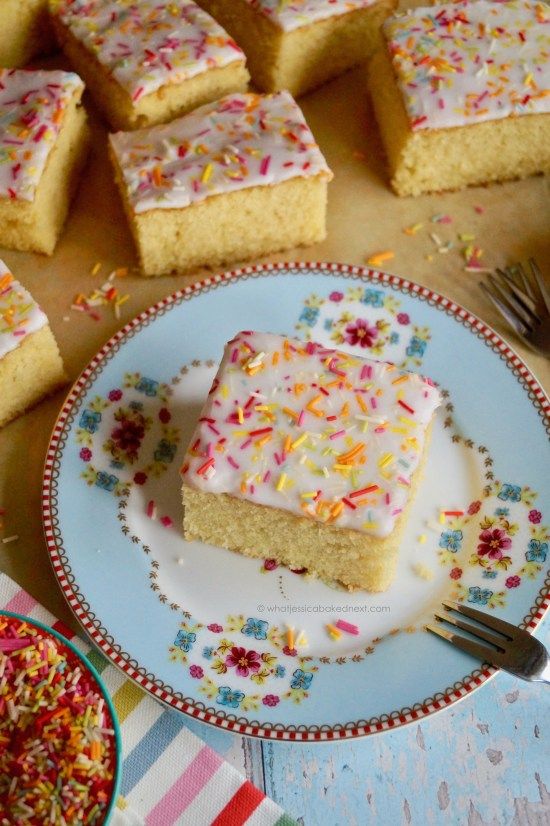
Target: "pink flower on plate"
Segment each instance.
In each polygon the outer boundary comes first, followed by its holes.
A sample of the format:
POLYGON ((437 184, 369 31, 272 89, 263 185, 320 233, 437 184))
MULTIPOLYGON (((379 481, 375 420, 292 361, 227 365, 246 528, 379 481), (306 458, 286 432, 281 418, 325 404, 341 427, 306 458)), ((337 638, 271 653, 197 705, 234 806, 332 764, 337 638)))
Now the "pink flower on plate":
POLYGON ((372 347, 378 335, 378 329, 375 327, 371 327, 365 319, 357 319, 355 323, 350 324, 345 328, 345 342, 353 346, 358 345, 363 348, 372 347))
POLYGON ((268 559, 264 560, 264 566, 263 566, 266 571, 271 571, 277 569, 278 565, 277 561, 273 559, 268 559))
POLYGON ((291 649, 287 644, 283 649, 283 652, 285 655, 294 657, 297 656, 298 651, 294 648, 291 649))
POLYGON ((410 318, 408 314, 406 313, 400 312, 402 313, 398 313, 397 318, 398 323, 402 325, 408 325, 410 322, 410 318))
POLYGON ((479 501, 473 501, 469 506, 467 512, 469 515, 473 515, 478 513, 481 508, 481 502, 479 501))
POLYGON ((220 625, 216 623, 212 623, 207 626, 208 630, 209 630, 214 633, 221 633, 223 630, 223 626, 220 625))
POLYGON ((455 580, 456 580, 460 579, 463 573, 462 569, 458 567, 454 567, 450 572, 450 577, 455 580))
POLYGON ((204 672, 202 668, 200 666, 196 665, 191 665, 189 669, 189 672, 192 678, 200 679, 204 676, 204 672))
POLYGON ((109 392, 109 393, 108 397, 110 401, 118 401, 122 398, 123 392, 119 389, 114 389, 109 392))
POLYGON ((280 702, 280 698, 277 695, 269 694, 262 699, 262 703, 267 706, 274 707, 280 702))
POLYGON ((261 664, 258 652, 250 650, 248 652, 245 648, 233 646, 229 655, 225 658, 225 664, 230 667, 235 667, 238 675, 243 677, 247 677, 250 671, 255 672, 259 671, 261 664))
POLYGON ((530 522, 534 524, 538 524, 541 522, 542 516, 541 512, 537 510, 531 510, 528 515, 528 518, 530 522))
POLYGON ((87 447, 83 447, 80 451, 79 455, 82 460, 86 462, 90 461, 92 457, 92 451, 88 448, 87 447))
MULTIPOLYGON (((337 291, 332 291, 329 296, 329 300, 337 303, 343 300, 344 296, 345 295, 341 292, 337 291)), ((269 695, 267 696, 271 696, 273 695, 269 695)))
POLYGON ((480 543, 477 547, 478 556, 488 556, 488 558, 498 560, 502 558, 503 554, 503 550, 508 550, 512 543, 510 539, 502 529, 488 529, 482 531, 479 537, 480 543))
POLYGON ((171 414, 169 410, 168 409, 164 407, 160 409, 158 416, 160 421, 165 424, 169 422, 171 419, 171 414))
POLYGON ((146 476, 148 475, 143 472, 138 472, 134 475, 133 480, 135 484, 142 485, 146 482, 148 477, 146 476))
POLYGON ((519 576, 515 575, 516 576, 511 576, 507 578, 505 582, 505 586, 508 588, 514 588, 518 587, 521 583, 521 579, 519 576))

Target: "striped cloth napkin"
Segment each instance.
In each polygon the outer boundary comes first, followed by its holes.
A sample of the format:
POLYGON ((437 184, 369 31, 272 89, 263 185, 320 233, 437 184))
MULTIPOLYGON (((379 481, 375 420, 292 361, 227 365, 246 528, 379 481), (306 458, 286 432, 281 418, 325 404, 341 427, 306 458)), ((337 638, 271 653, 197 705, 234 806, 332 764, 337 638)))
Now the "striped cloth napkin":
POLYGON ((113 700, 120 723, 123 748, 121 795, 111 821, 111 826, 232 826, 295 826, 295 821, 201 740, 186 728, 184 715, 164 707, 129 680, 98 651, 79 638, 6 575, 0 573, 0 608, 29 616, 45 623, 66 636, 85 654, 101 675, 113 700))

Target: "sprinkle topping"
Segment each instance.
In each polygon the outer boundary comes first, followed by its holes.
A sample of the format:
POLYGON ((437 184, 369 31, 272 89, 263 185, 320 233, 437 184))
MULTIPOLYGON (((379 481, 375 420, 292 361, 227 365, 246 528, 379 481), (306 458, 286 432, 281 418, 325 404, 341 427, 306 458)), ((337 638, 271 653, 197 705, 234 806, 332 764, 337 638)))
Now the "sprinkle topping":
POLYGON ((395 365, 367 360, 315 344, 264 333, 242 332, 226 346, 223 359, 184 461, 182 475, 185 483, 204 492, 225 493, 260 504, 275 507, 321 522, 383 537, 389 535, 410 497, 410 481, 423 453, 426 428, 440 402, 440 394, 430 381, 416 374, 396 370, 395 365), (405 417, 401 401, 411 409, 405 417))
POLYGON ((50 152, 54 145, 60 131, 65 109, 72 99, 80 99, 85 85, 76 74, 63 71, 36 71, 0 69, 0 198, 32 201, 44 170, 50 152))
POLYGON ((32 624, 17 618, 2 616, 0 622, 0 806, 4 823, 52 824, 75 823, 103 824, 113 791, 115 766, 115 743, 112 719, 97 682, 73 651, 55 637, 32 624))
POLYGON ((168 2, 156 0, 56 0, 54 6, 55 12, 76 38, 86 47, 129 94, 134 102, 168 84, 180 83, 210 69, 224 67, 236 61, 245 62, 245 55, 236 43, 214 19, 190 0, 172 0, 168 2))
POLYGON ((519 0, 512 2, 492 2, 479 0, 415 9, 386 21, 383 29, 412 130, 454 127, 517 115, 550 112, 550 14, 545 4, 519 0))
POLYGON ((26 336, 39 330, 47 325, 48 321, 46 316, 27 290, 25 290, 9 271, 4 263, 0 259, 0 358, 18 347, 26 336))
POLYGON ((249 5, 270 19, 283 30, 290 31, 330 17, 338 16, 370 6, 376 0, 246 0, 249 5))
POLYGON ((332 175, 297 104, 287 91, 271 95, 241 94, 229 95, 168 124, 126 133, 120 132, 110 136, 111 145, 126 186, 128 200, 137 213, 160 208, 180 208, 214 195, 255 186, 269 185, 293 178, 321 175, 330 179, 332 175))

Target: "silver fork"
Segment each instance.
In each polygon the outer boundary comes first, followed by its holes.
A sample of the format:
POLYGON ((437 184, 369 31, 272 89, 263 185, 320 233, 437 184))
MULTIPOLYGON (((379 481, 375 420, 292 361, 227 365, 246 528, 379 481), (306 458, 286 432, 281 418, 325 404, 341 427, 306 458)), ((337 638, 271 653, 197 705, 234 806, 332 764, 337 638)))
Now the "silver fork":
POLYGON ((517 264, 501 269, 496 269, 496 275, 489 275, 490 286, 480 281, 479 285, 509 325, 531 348, 547 357, 550 357, 550 291, 545 284, 540 270, 533 258, 529 259, 530 277, 526 274, 522 264, 517 264))
POLYGON ((525 680, 550 683, 550 658, 544 645, 525 630, 517 627, 510 623, 460 603, 444 600, 441 605, 448 610, 444 613, 433 612, 439 623, 446 622, 490 644, 485 645, 437 625, 425 626, 428 630, 448 641, 460 649, 483 661, 491 664, 525 680), (465 622, 448 613, 451 609, 479 623, 478 625, 465 622))

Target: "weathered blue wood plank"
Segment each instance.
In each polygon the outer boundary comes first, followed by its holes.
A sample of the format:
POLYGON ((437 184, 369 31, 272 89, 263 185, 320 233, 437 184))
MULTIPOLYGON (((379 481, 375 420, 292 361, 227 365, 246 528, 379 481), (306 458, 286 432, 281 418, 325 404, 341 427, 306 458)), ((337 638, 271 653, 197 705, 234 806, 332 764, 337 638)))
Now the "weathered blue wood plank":
POLYGON ((525 683, 500 673, 496 678, 459 704, 417 724, 360 741, 326 745, 264 744, 264 766, 267 794, 306 826, 351 826, 367 824, 467 824, 471 826, 544 826, 550 823, 550 750, 549 746, 550 690, 546 685, 525 683))

